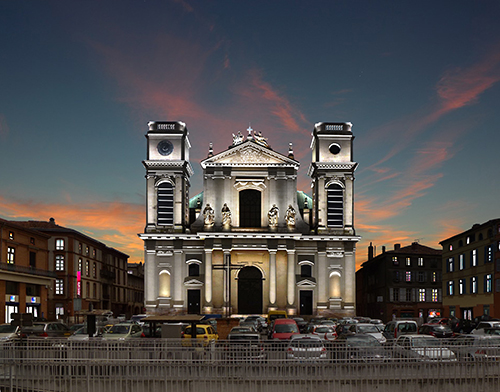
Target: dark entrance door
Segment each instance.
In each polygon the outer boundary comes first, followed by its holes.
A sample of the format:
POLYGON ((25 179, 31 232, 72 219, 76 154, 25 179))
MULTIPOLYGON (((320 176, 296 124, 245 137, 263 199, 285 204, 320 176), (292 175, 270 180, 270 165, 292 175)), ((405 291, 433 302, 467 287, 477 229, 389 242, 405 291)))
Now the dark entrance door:
POLYGON ((244 190, 239 192, 239 200, 240 222, 240 227, 261 227, 261 192, 256 190, 244 190))
POLYGON ((249 266, 241 269, 238 275, 238 314, 262 314, 262 274, 258 268, 249 266))
POLYGON ((300 293, 300 315, 312 315, 313 313, 313 292, 310 290, 301 290, 300 293))
POLYGON ((187 310, 189 314, 200 314, 201 290, 188 290, 187 295, 188 293, 188 305, 187 310))

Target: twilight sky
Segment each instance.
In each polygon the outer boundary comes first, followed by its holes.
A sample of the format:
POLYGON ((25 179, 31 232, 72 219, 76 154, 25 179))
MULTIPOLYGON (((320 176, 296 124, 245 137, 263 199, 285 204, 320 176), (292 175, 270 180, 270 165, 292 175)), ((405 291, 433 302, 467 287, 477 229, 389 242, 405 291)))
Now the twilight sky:
POLYGON ((301 162, 299 189, 310 194, 310 179, 305 175, 311 158, 310 143, 314 122, 353 122, 355 161, 359 163, 355 184, 355 229, 362 239, 358 245, 357 265, 366 260, 368 243, 392 249, 394 242, 406 245, 416 240, 425 245, 440 249, 439 241, 490 219, 499 218, 500 114, 500 1, 444 1, 294 1, 88 0, 84 1, 0 0, 0 217, 12 220, 47 220, 53 216, 58 224, 84 232, 130 255, 130 262, 143 261, 143 245, 137 236, 145 227, 145 170, 140 162, 146 158, 147 121, 185 121, 190 132, 192 164, 195 170, 190 195, 194 196, 202 187, 200 160, 205 159, 210 141, 216 154, 231 144, 233 134, 250 126, 267 137, 273 149, 286 155, 292 141, 296 158, 301 162))

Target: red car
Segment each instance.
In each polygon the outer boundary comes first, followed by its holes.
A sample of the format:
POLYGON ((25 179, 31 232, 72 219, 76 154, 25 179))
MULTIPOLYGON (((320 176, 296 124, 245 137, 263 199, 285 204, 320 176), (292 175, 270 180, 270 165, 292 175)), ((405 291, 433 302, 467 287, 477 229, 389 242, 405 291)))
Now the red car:
POLYGON ((273 328, 271 335, 271 339, 289 340, 292 335, 300 333, 298 326, 295 320, 291 319, 287 319, 283 318, 284 319, 277 319, 274 321, 273 328))

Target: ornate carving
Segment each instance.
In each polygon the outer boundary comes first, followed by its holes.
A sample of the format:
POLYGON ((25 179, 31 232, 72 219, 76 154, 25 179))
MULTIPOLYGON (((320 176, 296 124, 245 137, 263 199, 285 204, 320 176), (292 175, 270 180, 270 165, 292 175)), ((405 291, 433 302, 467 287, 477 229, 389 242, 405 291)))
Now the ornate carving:
POLYGON ((295 221, 295 219, 296 211, 290 204, 286 211, 285 216, 285 221, 286 221, 288 226, 295 226, 296 219, 295 221))
POLYGON ((231 212, 229 208, 225 202, 224 204, 221 211, 222 215, 222 225, 227 227, 231 225, 231 212))

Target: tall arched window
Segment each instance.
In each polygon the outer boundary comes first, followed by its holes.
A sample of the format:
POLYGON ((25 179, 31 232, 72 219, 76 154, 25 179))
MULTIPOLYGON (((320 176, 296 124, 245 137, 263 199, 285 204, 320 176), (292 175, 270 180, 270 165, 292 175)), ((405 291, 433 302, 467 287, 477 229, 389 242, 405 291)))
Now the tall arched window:
POLYGON ((240 222, 240 227, 261 227, 261 192, 257 190, 247 189, 239 192, 239 200, 240 222))
POLYGON ((174 219, 173 215, 174 211, 174 202, 173 185, 168 182, 164 182, 158 185, 157 198, 157 225, 171 225, 174 223, 174 219))
POLYGON ((330 184, 327 188, 327 227, 343 227, 343 188, 338 184, 330 184))

